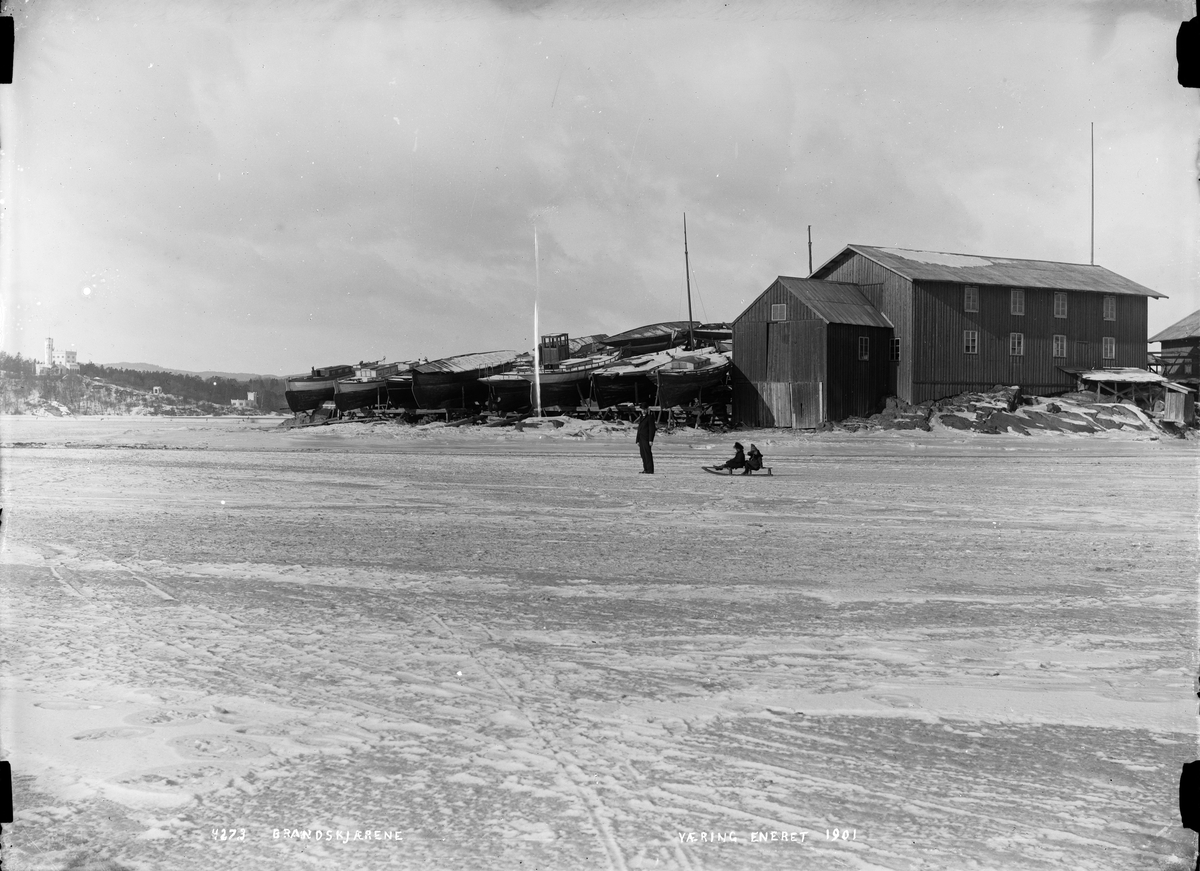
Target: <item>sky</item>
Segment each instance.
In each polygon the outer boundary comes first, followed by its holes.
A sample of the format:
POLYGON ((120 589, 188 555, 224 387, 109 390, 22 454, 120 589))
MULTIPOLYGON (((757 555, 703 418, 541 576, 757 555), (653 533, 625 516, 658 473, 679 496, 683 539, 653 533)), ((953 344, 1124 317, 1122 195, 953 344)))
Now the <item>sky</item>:
POLYGON ((1200 308, 1200 95, 1176 82, 1175 33, 1196 12, 1191 2, 945 2, 651 3, 213 2, 30 0, 7 5, 17 25, 14 84, 0 89, 0 349, 39 357, 46 337, 91 363, 146 362, 173 368, 287 374, 325 365, 533 347, 535 302, 541 333, 603 334, 688 315, 683 230, 685 216, 695 319, 730 322, 779 275, 808 275, 808 226, 817 267, 851 243, 1006 257, 1089 262, 1092 123, 1095 137, 1095 262, 1170 297, 1148 302, 1151 335, 1200 308))

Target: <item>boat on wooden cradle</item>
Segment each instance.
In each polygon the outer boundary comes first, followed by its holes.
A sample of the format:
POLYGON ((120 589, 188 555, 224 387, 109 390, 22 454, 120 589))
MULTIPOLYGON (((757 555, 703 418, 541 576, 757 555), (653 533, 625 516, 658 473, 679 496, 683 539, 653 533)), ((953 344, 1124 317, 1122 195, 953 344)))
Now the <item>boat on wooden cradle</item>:
POLYGON ((325 367, 314 367, 310 374, 289 376, 285 381, 285 399, 292 413, 310 412, 319 408, 326 402, 334 402, 336 393, 336 383, 338 379, 353 375, 355 370, 351 365, 336 365, 325 367))
POLYGON ((662 351, 621 359, 595 370, 592 374, 592 397, 602 409, 625 403, 657 405, 658 384, 653 377, 655 371, 680 356, 692 353, 682 348, 673 348, 662 351))
POLYGON ((731 359, 729 355, 711 348, 706 348, 677 357, 654 371, 652 377, 657 387, 656 404, 664 408, 686 405, 704 401, 707 393, 710 399, 724 398, 721 394, 726 386, 731 368, 731 359))
POLYGON ((337 410, 342 413, 353 410, 387 404, 387 378, 400 370, 400 363, 369 362, 360 362, 351 376, 339 379, 335 382, 335 393, 334 400, 337 410))
MULTIPOLYGON (((537 379, 540 383, 540 404, 542 408, 554 406, 562 408, 576 408, 586 403, 591 397, 591 374, 619 359, 619 352, 610 352, 582 358, 570 358, 546 365, 539 370, 537 379)), ((517 371, 519 375, 528 382, 532 396, 535 378, 532 372, 517 371)))
POLYGON ((535 380, 540 386, 541 407, 577 408, 587 402, 591 396, 591 374, 601 368, 619 359, 619 352, 611 351, 582 358, 568 358, 546 364, 537 371, 536 377, 532 366, 519 366, 510 372, 486 377, 480 380, 488 385, 493 409, 500 412, 518 412, 531 410, 535 404, 535 380))
POLYGON ((515 371, 482 377, 480 381, 487 386, 489 393, 489 406, 491 410, 501 413, 514 412, 526 412, 532 408, 531 387, 529 382, 515 371))
POLYGON ((388 407, 395 409, 414 409, 419 408, 413 390, 413 378, 410 365, 395 374, 388 376, 386 380, 386 387, 388 407))
POLYGON ((454 356, 416 365, 412 368, 413 392, 419 408, 466 408, 486 404, 489 398, 489 387, 479 379, 513 370, 521 355, 517 351, 503 350, 454 356))
POLYGON ((621 351, 623 356, 632 357, 661 351, 684 344, 688 341, 689 326, 695 325, 688 321, 673 321, 646 325, 615 335, 604 338, 601 344, 621 351))

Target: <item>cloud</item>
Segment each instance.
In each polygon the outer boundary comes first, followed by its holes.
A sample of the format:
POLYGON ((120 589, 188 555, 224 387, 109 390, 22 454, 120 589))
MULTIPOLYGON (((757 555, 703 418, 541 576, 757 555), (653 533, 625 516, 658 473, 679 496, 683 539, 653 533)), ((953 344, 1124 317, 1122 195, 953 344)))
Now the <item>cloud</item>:
POLYGON ((5 323, 6 346, 52 330, 103 357, 148 359, 185 368, 281 371, 384 355, 396 359, 529 345, 535 284, 531 232, 539 232, 542 324, 548 331, 609 332, 682 315, 682 216, 686 211, 696 285, 710 319, 730 319, 777 275, 807 272, 806 227, 813 224, 817 264, 850 242, 1076 260, 1086 255, 1088 122, 1096 120, 1106 184, 1097 228, 1112 267, 1169 294, 1195 272, 1195 183, 1182 198, 1177 181, 1194 173, 1193 103, 1160 83, 1171 61, 1154 48, 1172 29, 1161 8, 1147 14, 1121 4, 894 4, 883 10, 865 3, 762 7, 604 6, 315 5, 311 15, 285 14, 268 2, 184 10, 127 2, 29 13, 19 75, 34 86, 17 93, 12 153, 17 161, 14 298, 43 320, 5 323), (84 300, 80 284, 104 269, 120 279, 84 300))

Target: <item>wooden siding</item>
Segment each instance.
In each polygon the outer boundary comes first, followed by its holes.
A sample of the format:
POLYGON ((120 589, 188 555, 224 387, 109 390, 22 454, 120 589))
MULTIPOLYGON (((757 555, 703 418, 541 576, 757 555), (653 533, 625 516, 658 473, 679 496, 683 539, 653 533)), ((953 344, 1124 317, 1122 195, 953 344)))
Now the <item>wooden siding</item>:
POLYGON ((891 366, 889 390, 902 400, 912 402, 914 326, 913 313, 913 289, 910 281, 856 253, 846 261, 827 273, 813 275, 826 280, 851 282, 859 285, 864 294, 872 303, 893 325, 895 338, 900 339, 900 362, 891 366))
POLYGON ((1010 314, 1010 287, 979 286, 979 312, 963 311, 964 284, 917 281, 914 288, 913 316, 918 338, 912 356, 913 404, 966 392, 987 390, 998 384, 1019 385, 1029 393, 1051 394, 1072 389, 1075 379, 1058 368, 1114 366, 1145 368, 1148 298, 1116 294, 1116 321, 1103 320, 1103 293, 1067 291, 1067 318, 1055 318, 1053 290, 1024 288, 1025 314, 1010 314), (966 354, 963 350, 963 334, 967 329, 978 332, 978 354, 966 354), (1102 338, 1107 335, 1116 339, 1116 359, 1102 361, 1102 338), (1067 358, 1053 358, 1053 335, 1067 336, 1067 358), (1024 335, 1024 355, 1010 356, 1010 334, 1016 332, 1024 335))
POLYGON ((825 322, 776 280, 733 322, 733 356, 734 420, 746 426, 815 428, 825 419, 821 401, 825 364, 825 322), (787 304, 787 319, 779 322, 771 322, 771 305, 787 304))
POLYGON ((1171 379, 1191 379, 1200 375, 1200 338, 1186 338, 1173 340, 1162 340, 1160 346, 1162 353, 1172 353, 1181 355, 1162 368, 1162 375, 1171 379))
POLYGON ((887 328, 851 325, 832 324, 828 328, 825 403, 827 420, 838 421, 851 416, 867 417, 881 410, 885 398, 891 394, 892 366, 887 359, 893 330, 887 328), (858 360, 859 338, 868 338, 868 360, 858 360))

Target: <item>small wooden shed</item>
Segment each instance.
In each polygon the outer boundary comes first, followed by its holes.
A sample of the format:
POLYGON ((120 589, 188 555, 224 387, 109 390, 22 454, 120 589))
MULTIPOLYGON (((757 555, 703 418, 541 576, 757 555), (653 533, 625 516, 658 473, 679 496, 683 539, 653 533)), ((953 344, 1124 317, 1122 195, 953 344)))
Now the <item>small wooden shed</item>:
POLYGON ((876 413, 886 396, 894 394, 894 332, 891 322, 875 308, 856 284, 780 276, 733 322, 733 359, 734 421, 748 426, 814 428, 825 422, 876 413))

